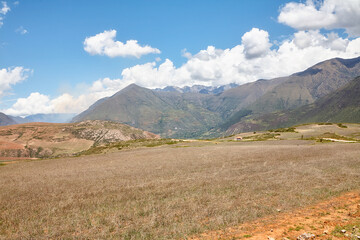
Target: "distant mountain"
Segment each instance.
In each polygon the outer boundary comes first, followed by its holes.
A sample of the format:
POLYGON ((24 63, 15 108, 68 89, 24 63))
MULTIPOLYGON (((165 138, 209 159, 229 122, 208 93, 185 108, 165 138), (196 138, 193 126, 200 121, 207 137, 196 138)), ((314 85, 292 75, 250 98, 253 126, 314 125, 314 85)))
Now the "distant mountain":
POLYGON ((24 118, 19 116, 14 117, 16 116, 10 116, 9 114, 9 117, 13 119, 16 123, 15 124, 29 123, 27 122, 29 121, 24 118))
POLYGON ((360 123, 360 76, 359 76, 344 86, 310 104, 295 109, 261 115, 251 119, 246 119, 229 127, 226 133, 231 134, 246 131, 262 130, 283 127, 288 127, 297 124, 320 122, 351 123, 360 123))
POLYGON ((76 116, 76 114, 74 113, 57 113, 53 114, 37 114, 31 115, 24 117, 20 117, 8 116, 15 122, 11 124, 18 124, 34 122, 38 122, 57 123, 67 123, 71 121, 74 116, 76 116))
POLYGON ((182 88, 174 86, 168 86, 164 88, 158 88, 154 89, 155 91, 164 92, 172 92, 187 93, 191 93, 210 94, 219 94, 225 91, 226 90, 239 86, 239 85, 234 83, 230 83, 230 84, 219 86, 217 87, 200 85, 186 86, 182 88))
POLYGON ((199 88, 194 86, 190 92, 182 92, 191 90, 187 88, 181 89, 171 86, 161 90, 150 90, 133 84, 106 99, 101 100, 82 113, 75 117, 72 121, 93 120, 97 119, 117 121, 123 123, 162 135, 164 137, 202 137, 219 136, 231 126, 245 119, 252 119, 264 114, 274 112, 292 109, 309 104, 345 85, 355 77, 360 75, 360 57, 352 59, 332 59, 318 64, 304 71, 289 76, 267 80, 260 80, 229 89, 217 94, 201 94, 199 88))
POLYGON ((17 123, 14 119, 9 116, 5 114, 0 112, 0 126, 5 126, 10 125, 17 124, 17 123))
POLYGON ((66 123, 71 121, 71 119, 77 114, 71 113, 57 113, 53 114, 40 114, 30 115, 24 118, 26 122, 39 122, 58 123, 66 123))

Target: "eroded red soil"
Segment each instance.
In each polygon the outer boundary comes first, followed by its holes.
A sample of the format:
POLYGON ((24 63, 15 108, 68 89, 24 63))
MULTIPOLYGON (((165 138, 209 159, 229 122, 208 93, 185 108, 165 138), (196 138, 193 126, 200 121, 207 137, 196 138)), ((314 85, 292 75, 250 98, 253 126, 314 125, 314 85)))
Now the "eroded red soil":
POLYGON ((217 231, 205 233, 193 239, 282 239, 297 239, 298 236, 304 233, 310 233, 316 235, 311 239, 357 239, 357 233, 360 222, 360 191, 348 193, 343 195, 321 203, 294 211, 285 213, 280 213, 275 216, 266 217, 253 222, 246 223, 235 227, 229 228, 224 231, 217 231), (350 228, 352 229, 345 232, 341 232, 342 229, 350 228))

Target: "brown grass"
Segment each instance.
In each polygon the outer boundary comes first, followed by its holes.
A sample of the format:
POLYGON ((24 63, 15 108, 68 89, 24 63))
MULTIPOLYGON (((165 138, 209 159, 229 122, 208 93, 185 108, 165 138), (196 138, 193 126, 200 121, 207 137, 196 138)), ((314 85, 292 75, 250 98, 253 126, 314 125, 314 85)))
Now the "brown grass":
MULTIPOLYGON (((275 213, 280 208, 282 212, 317 202, 359 187, 360 177, 360 144, 350 144, 333 143, 325 144, 315 144, 305 141, 269 141, 261 142, 205 144, 200 147, 188 147, 164 146, 153 148, 145 148, 100 155, 10 164, 0 168, 0 238, 5 239, 27 238, 42 239, 46 238, 125 239, 171 239, 182 238, 210 230, 222 229, 275 213)), ((193 143, 187 142, 187 146, 193 143)))

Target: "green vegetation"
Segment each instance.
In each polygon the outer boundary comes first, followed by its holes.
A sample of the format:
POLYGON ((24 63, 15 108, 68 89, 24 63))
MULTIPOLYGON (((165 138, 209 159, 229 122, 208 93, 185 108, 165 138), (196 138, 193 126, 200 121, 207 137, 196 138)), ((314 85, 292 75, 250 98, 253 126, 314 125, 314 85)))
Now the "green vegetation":
POLYGON ((280 134, 276 133, 264 133, 262 134, 254 135, 245 137, 243 138, 244 140, 257 141, 264 141, 272 139, 276 139, 277 136, 280 136, 280 134))
POLYGON ((81 152, 75 155, 78 156, 96 154, 100 154, 114 149, 121 150, 132 149, 142 147, 155 147, 163 145, 172 145, 181 142, 181 140, 163 139, 139 139, 135 140, 123 141, 112 143, 111 143, 99 146, 94 146, 87 150, 81 152))
POLYGON ((318 125, 333 125, 333 123, 327 122, 323 123, 318 123, 318 125))
POLYGON ((232 125, 240 121, 241 121, 242 118, 251 114, 252 112, 252 110, 244 109, 237 112, 233 115, 223 124, 221 124, 219 128, 222 130, 226 130, 232 125))
POLYGON ((317 138, 328 138, 340 140, 353 141, 359 141, 356 139, 352 138, 339 135, 335 133, 327 132, 326 132, 322 134, 317 138))
POLYGON ((338 123, 337 126, 341 128, 347 128, 347 126, 342 124, 343 123, 338 123))
POLYGON ((270 132, 296 132, 295 129, 295 127, 290 127, 288 128, 280 128, 273 130, 274 129, 267 130, 270 132))
POLYGON ((344 235, 345 234, 340 231, 345 230, 346 230, 346 233, 351 234, 355 234, 360 235, 360 223, 359 221, 354 223, 343 225, 337 225, 333 231, 332 230, 332 235, 336 237, 343 237, 344 235))

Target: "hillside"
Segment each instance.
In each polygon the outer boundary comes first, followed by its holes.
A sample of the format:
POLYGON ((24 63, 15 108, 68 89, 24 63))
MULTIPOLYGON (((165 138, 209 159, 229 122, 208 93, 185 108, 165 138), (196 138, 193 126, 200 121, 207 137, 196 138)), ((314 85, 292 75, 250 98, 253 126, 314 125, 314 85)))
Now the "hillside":
POLYGON ((341 59, 337 58, 322 62, 315 65, 302 72, 291 75, 284 81, 266 94, 249 106, 249 108, 255 112, 260 113, 279 111, 280 110, 293 109, 303 105, 310 104, 322 97, 338 89, 356 77, 360 75, 360 57, 352 59, 341 59))
POLYGON ((133 84, 115 94, 111 97, 100 100, 85 111, 74 118, 73 122, 88 120, 109 120, 116 121, 159 134, 165 137, 185 138, 219 136, 231 126, 243 119, 253 119, 262 114, 287 109, 293 109, 311 103, 341 87, 360 74, 360 57, 352 59, 341 59, 337 58, 322 62, 302 72, 286 77, 277 78, 269 80, 260 80, 229 89, 219 94, 183 93, 176 91, 158 91, 143 88, 133 84))
POLYGON ((231 134, 239 132, 257 130, 262 130, 281 127, 286 127, 297 124, 316 122, 335 122, 360 123, 360 77, 357 77, 341 88, 323 97, 311 104, 307 105, 291 110, 260 115, 254 118, 246 118, 242 121, 233 125, 227 130, 227 134, 231 134))
POLYGON ((98 102, 87 110, 74 118, 73 122, 92 119, 109 120, 120 122, 156 133, 166 137, 191 137, 195 136, 209 128, 218 124, 222 120, 219 114, 211 111, 202 106, 208 96, 203 94, 195 93, 187 93, 183 94, 176 92, 158 92, 131 84, 111 97, 103 101, 98 102))
POLYGON ((9 116, 8 116, 5 114, 0 112, 0 126, 5 126, 14 124, 18 124, 17 123, 14 119, 9 116))
POLYGON ((85 121, 83 122, 68 124, 42 123, 29 123, 0 127, 0 157, 18 157, 22 158, 37 157, 45 157, 70 156, 74 154, 88 149, 93 146, 97 146, 114 142, 138 139, 156 139, 160 136, 122 124, 106 121, 85 121))

